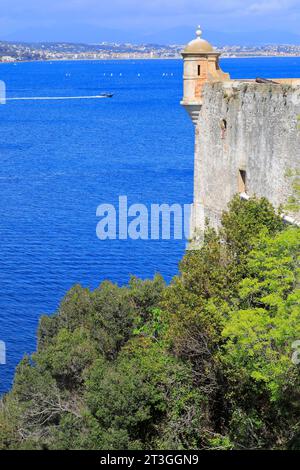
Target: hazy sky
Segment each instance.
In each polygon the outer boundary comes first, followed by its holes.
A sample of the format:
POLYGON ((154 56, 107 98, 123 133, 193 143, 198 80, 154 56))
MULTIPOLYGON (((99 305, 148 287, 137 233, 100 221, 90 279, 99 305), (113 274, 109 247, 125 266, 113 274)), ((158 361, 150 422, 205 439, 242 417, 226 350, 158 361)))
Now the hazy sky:
POLYGON ((167 0, 0 0, 0 39, 47 40, 62 40, 93 41, 98 42, 106 39, 113 30, 126 39, 131 40, 133 36, 142 41, 147 35, 152 38, 157 34, 159 38, 161 32, 180 27, 190 27, 193 32, 197 23, 201 24, 203 30, 227 32, 253 32, 267 30, 299 34, 300 14, 300 0, 167 0))

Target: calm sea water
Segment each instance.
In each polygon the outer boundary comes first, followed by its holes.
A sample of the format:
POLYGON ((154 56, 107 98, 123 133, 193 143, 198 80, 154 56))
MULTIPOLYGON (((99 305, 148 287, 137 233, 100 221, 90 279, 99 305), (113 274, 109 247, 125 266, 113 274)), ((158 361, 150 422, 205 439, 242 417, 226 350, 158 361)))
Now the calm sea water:
MULTIPOLYGON (((0 64, 0 79, 6 82, 8 97, 63 96, 93 95, 107 91, 116 94, 112 100, 44 101, 11 101, 0 107, 0 189, 1 193, 0 216, 0 339, 7 344, 7 366, 0 366, 0 394, 9 389, 16 365, 23 355, 35 349, 37 324, 40 314, 54 312, 60 300, 69 288, 77 282, 94 289, 106 278, 123 285, 133 273, 145 279, 160 271, 168 282, 176 272, 178 263, 184 252, 185 243, 176 241, 99 241, 96 236, 96 207, 102 203, 117 203, 118 195, 128 195, 128 203, 191 203, 193 187, 193 126, 179 103, 182 92, 182 61, 114 61, 110 62, 69 62, 6 64, 0 64)), ((221 66, 235 78, 300 76, 300 58, 224 59, 221 66)))

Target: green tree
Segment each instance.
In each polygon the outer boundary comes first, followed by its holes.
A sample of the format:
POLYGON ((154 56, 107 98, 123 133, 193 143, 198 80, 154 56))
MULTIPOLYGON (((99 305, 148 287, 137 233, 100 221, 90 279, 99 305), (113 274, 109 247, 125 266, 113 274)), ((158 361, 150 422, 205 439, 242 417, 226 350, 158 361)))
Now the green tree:
POLYGON ((193 446, 197 448, 201 439, 200 429, 204 420, 201 414, 201 397, 194 391, 191 368, 177 360, 164 350, 158 343, 142 337, 134 339, 128 343, 113 366, 100 360, 95 365, 87 382, 87 404, 99 427, 97 441, 102 449, 149 449, 164 448, 185 449, 193 446))
POLYGON ((259 199, 254 197, 247 201, 243 201, 238 194, 233 199, 229 205, 229 210, 223 214, 222 223, 221 236, 226 243, 227 248, 231 251, 237 262, 241 264, 245 263, 245 258, 255 245, 257 238, 262 230, 266 229, 268 234, 274 234, 284 229, 284 223, 281 217, 280 211, 275 211, 274 207, 270 204, 268 200, 264 198, 259 199))
POLYGON ((222 333, 225 342, 221 356, 230 391, 227 395, 232 404, 232 413, 231 432, 237 444, 243 446, 249 445, 249 434, 251 429, 252 436, 250 440, 252 446, 279 447, 286 446, 299 434, 298 418, 299 414, 300 382, 299 369, 292 361, 292 343, 300 338, 300 298, 299 279, 300 229, 290 228, 272 237, 268 236, 265 231, 261 233, 258 244, 249 255, 247 266, 248 276, 240 283, 238 301, 232 310, 222 333), (247 432, 244 431, 248 422, 247 432), (241 420, 245 425, 241 427, 241 420))
POLYGON ((299 402, 300 397, 299 368, 292 360, 292 343, 300 338, 300 292, 299 273, 300 229, 285 226, 279 215, 265 199, 252 199, 246 203, 236 197, 223 217, 223 225, 219 233, 207 228, 202 249, 187 252, 180 265, 180 272, 167 287, 160 276, 144 281, 132 277, 128 286, 119 287, 107 281, 94 291, 77 286, 70 290, 53 316, 42 318, 39 327, 37 352, 30 357, 25 357, 17 368, 13 388, 0 404, 0 449, 100 449, 104 450, 143 449, 205 449, 300 448, 299 402))

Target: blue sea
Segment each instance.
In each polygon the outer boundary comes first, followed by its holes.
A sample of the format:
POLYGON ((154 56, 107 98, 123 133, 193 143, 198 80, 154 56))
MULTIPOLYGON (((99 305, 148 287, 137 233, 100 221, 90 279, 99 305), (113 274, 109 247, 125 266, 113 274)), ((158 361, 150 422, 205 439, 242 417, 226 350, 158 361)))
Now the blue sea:
MULTIPOLYGON (((36 345, 36 332, 40 315, 54 313, 63 296, 72 285, 79 283, 94 289, 106 278, 120 285, 127 283, 131 274, 147 279, 159 271, 168 282, 177 272, 179 262, 185 250, 185 241, 100 241, 96 236, 96 208, 103 203, 117 204, 119 195, 128 195, 128 203, 169 203, 191 204, 193 197, 193 127, 186 113, 179 105, 182 93, 182 61, 151 61, 55 62, 0 64, 0 79, 6 83, 8 97, 24 97, 96 95, 103 92, 115 93, 113 98, 100 100, 22 101, 10 101, 0 107, 0 198, 0 340, 5 341, 7 349, 7 365, 0 365, 0 393, 7 391, 11 385, 15 367, 24 354, 34 352, 36 345)), ((224 59, 221 67, 234 78, 277 77, 300 77, 300 58, 258 58, 254 59, 224 59)))

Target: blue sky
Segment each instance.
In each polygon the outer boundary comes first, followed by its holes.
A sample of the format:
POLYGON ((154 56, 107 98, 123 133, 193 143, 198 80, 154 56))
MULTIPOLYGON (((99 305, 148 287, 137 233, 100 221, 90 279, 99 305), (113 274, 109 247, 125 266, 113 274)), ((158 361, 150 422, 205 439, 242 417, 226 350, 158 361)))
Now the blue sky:
POLYGON ((297 42, 297 34, 300 38, 300 0, 151 0, 0 0, 0 39, 32 41, 56 41, 98 42, 115 39, 125 41, 184 42, 192 37, 196 24, 200 23, 208 38, 217 42, 234 42, 269 42, 297 42))

